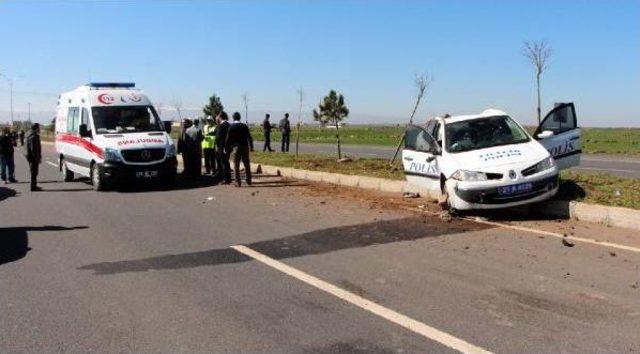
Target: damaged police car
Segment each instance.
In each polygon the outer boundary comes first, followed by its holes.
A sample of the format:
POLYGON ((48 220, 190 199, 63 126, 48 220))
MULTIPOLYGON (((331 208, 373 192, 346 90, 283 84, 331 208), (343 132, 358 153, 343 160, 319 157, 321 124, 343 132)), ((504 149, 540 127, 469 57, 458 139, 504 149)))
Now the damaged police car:
POLYGON ((502 111, 491 109, 475 115, 437 117, 427 122, 426 126, 409 126, 405 133, 405 144, 402 154, 404 171, 408 182, 439 196, 442 203, 452 210, 491 209, 509 207, 546 200, 554 196, 558 189, 558 174, 560 169, 579 165, 581 152, 581 138, 573 103, 561 103, 549 112, 532 136, 523 127, 502 111))

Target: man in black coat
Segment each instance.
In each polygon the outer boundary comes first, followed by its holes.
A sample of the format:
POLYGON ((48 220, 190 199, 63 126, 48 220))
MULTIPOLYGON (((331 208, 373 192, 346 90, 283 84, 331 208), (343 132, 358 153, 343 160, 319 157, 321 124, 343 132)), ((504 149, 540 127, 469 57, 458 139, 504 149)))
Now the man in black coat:
POLYGON ((42 159, 41 148, 41 142, 39 134, 40 130, 40 126, 38 123, 34 123, 31 128, 31 132, 27 138, 26 144, 27 144, 26 156, 29 163, 31 176, 31 191, 38 191, 43 190, 37 186, 37 177, 39 170, 39 165, 42 159))
POLYGON ((279 129, 281 133, 281 152, 289 152, 289 146, 291 129, 290 127, 289 114, 285 112, 285 115, 283 119, 279 122, 279 129))
POLYGON ((218 126, 216 129, 216 152, 218 169, 217 171, 216 180, 218 183, 231 184, 231 177, 229 157, 228 152, 224 149, 228 132, 230 125, 227 113, 223 111, 217 116, 218 126))
POLYGON ((199 126, 199 120, 195 119, 193 125, 186 130, 184 136, 183 156, 184 162, 185 174, 187 178, 196 180, 201 178, 202 172, 202 150, 201 143, 203 139, 202 131, 199 126))
POLYGON ((267 114, 266 113, 262 126, 264 134, 264 142, 263 151, 269 150, 271 153, 273 150, 271 147, 271 134, 272 126, 269 120, 271 115, 267 114))
POLYGON ((15 174, 14 151, 14 147, 17 145, 11 133, 9 128, 4 128, 2 134, 0 137, 0 163, 1 177, 2 181, 6 184, 9 182, 16 183, 15 174))
POLYGON ((233 115, 233 122, 229 128, 225 144, 225 150, 228 152, 232 152, 234 157, 234 167, 236 184, 237 188, 241 186, 240 171, 240 163, 242 160, 245 172, 245 178, 248 185, 251 185, 250 155, 250 151, 253 151, 253 140, 248 126, 240 121, 242 116, 236 111, 233 115))

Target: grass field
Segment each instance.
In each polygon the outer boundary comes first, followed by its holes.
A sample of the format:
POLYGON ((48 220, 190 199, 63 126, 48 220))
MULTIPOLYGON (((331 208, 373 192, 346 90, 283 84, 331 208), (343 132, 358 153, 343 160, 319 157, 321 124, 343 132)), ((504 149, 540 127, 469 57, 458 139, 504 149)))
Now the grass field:
MULTIPOLYGON (((606 174, 587 174, 564 170, 561 174, 561 185, 557 198, 565 200, 575 200, 605 205, 640 209, 640 179, 622 178, 606 174)), ((386 159, 355 159, 351 162, 338 163, 334 156, 314 154, 300 154, 298 160, 291 154, 254 152, 252 156, 252 162, 270 165, 353 175, 363 175, 398 180, 404 180, 403 171, 399 161, 391 168, 386 159)))
MULTIPOLYGON (((582 128, 583 144, 583 152, 588 153, 619 154, 633 156, 640 156, 640 128, 582 128)), ((400 126, 348 125, 340 128, 341 142, 345 144, 377 145, 382 146, 395 146, 402 135, 404 127, 400 126)), ((321 128, 317 126, 305 126, 301 128, 300 137, 300 143, 327 143, 336 144, 335 129, 321 128)), ((252 127, 253 137, 258 140, 262 139, 262 128, 252 127)), ((272 141, 280 141, 280 134, 274 130, 272 141)), ((292 144, 295 139, 295 130, 291 135, 292 144)))

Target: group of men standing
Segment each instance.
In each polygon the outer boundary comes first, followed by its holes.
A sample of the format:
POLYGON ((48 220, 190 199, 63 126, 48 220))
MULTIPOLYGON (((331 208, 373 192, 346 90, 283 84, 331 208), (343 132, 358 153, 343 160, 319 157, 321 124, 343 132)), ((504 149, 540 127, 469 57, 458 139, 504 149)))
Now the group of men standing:
MULTIPOLYGON (((284 118, 280 120, 279 124, 277 126, 281 134, 281 152, 289 152, 290 138, 291 130, 289 118, 289 114, 285 112, 284 118)), ((271 130, 276 127, 272 125, 270 121, 270 114, 266 114, 264 119, 262 123, 263 132, 264 136, 264 142, 263 151, 274 151, 271 147, 271 130)))
POLYGON ((233 155, 236 186, 241 187, 240 164, 244 166, 246 184, 251 185, 250 153, 253 149, 253 139, 248 126, 241 122, 241 115, 237 111, 233 115, 233 122, 229 122, 227 113, 223 111, 219 113, 215 119, 193 120, 184 120, 183 129, 178 142, 178 152, 182 154, 183 158, 185 176, 189 179, 196 180, 202 177, 202 161, 204 156, 206 174, 214 176, 214 183, 231 184, 231 172, 230 159, 233 155))
MULTIPOLYGON (((4 184, 14 183, 18 182, 15 176, 15 149, 18 145, 18 139, 21 146, 25 147, 25 133, 23 129, 18 133, 12 132, 10 128, 5 127, 0 136, 0 177, 4 184)), ((36 123, 31 126, 31 131, 27 138, 24 153, 30 167, 31 181, 31 191, 37 191, 41 190, 37 185, 37 177, 42 156, 41 151, 41 143, 39 134, 40 130, 40 125, 36 123)))

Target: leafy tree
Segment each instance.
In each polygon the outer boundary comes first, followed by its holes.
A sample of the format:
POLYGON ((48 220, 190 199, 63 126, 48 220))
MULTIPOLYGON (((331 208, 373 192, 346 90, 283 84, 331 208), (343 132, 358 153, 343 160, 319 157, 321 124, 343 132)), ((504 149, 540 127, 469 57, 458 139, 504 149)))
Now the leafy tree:
POLYGON ((339 123, 349 115, 349 111, 344 102, 344 98, 342 94, 338 94, 335 90, 330 90, 329 94, 323 98, 323 102, 318 105, 318 110, 314 109, 313 114, 314 120, 320 122, 320 124, 324 126, 328 124, 334 125, 336 130, 336 135, 338 150, 338 159, 341 159, 341 150, 339 130, 339 123))
POLYGON ((220 96, 219 98, 216 94, 214 94, 209 98, 209 102, 208 104, 204 106, 203 111, 204 115, 207 116, 214 118, 221 112, 224 110, 224 106, 221 102, 220 96))

